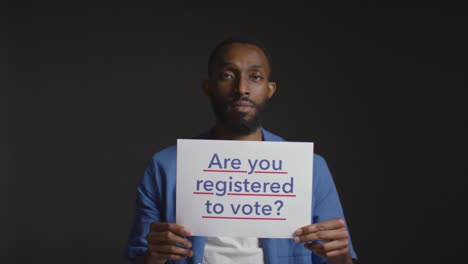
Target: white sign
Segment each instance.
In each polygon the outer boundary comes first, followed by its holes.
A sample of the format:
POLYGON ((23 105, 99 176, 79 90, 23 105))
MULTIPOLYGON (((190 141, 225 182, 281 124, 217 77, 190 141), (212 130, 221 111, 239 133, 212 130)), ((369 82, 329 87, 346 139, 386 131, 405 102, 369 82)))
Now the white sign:
POLYGON ((177 143, 177 173, 176 222, 187 227, 197 236, 261 237, 270 238, 291 238, 295 230, 301 227, 312 223, 311 209, 312 199, 313 143, 248 141, 200 140, 179 139, 177 143))

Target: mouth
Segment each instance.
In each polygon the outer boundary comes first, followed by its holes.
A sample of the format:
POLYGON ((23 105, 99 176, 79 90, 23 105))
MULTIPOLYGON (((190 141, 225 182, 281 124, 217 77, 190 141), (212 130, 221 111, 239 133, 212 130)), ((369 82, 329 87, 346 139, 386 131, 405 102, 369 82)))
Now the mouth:
POLYGON ((252 103, 246 100, 236 100, 238 101, 234 101, 231 105, 231 107, 234 111, 239 112, 248 112, 255 108, 255 105, 252 103))

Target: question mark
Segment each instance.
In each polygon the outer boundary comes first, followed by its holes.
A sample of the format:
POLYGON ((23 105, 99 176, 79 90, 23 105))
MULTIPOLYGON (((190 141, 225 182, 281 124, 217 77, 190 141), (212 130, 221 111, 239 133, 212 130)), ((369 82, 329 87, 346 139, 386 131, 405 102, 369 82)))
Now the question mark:
POLYGON ((273 204, 277 205, 275 204, 280 204, 277 209, 277 215, 281 215, 280 214, 279 210, 283 207, 283 202, 280 200, 278 200, 273 204))

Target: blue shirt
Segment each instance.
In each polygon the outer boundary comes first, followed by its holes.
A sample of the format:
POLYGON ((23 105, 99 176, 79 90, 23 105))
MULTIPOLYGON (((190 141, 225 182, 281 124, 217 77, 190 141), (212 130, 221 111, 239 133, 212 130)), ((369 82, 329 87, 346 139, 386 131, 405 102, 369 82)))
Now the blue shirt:
MULTIPOLYGON (((150 230, 150 223, 155 222, 175 222, 176 174, 177 145, 173 145, 153 155, 148 165, 137 189, 136 209, 135 216, 126 251, 126 255, 129 260, 133 260, 147 251, 147 243, 146 236, 150 230)), ((337 191, 332 177, 325 161, 321 156, 314 154, 313 163, 313 202, 311 222, 316 223, 335 218, 345 219, 337 191)), ((294 264, 311 263, 315 264, 326 263, 326 259, 317 256, 311 251, 304 248, 302 244, 295 243, 292 239, 283 239, 259 238, 263 249, 265 263, 274 264, 290 263, 294 264)), ((192 242, 193 257, 178 261, 170 261, 166 263, 202 263, 206 237, 195 236, 187 238, 192 242)), ((263 141, 286 141, 280 137, 262 129, 263 141)), ((199 136, 195 139, 211 139, 212 130, 199 136)), ((350 248, 351 256, 355 259, 356 255, 350 239, 350 248)))

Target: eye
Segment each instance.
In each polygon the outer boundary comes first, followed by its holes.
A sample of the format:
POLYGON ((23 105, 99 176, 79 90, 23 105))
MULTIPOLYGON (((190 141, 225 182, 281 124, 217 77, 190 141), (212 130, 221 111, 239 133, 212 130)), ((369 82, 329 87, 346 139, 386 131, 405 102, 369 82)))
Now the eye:
POLYGON ((250 75, 250 79, 254 81, 260 81, 264 79, 262 75, 259 73, 255 73, 250 75))
POLYGON ((220 75, 220 79, 234 79, 235 77, 233 73, 229 72, 221 72, 220 75))

